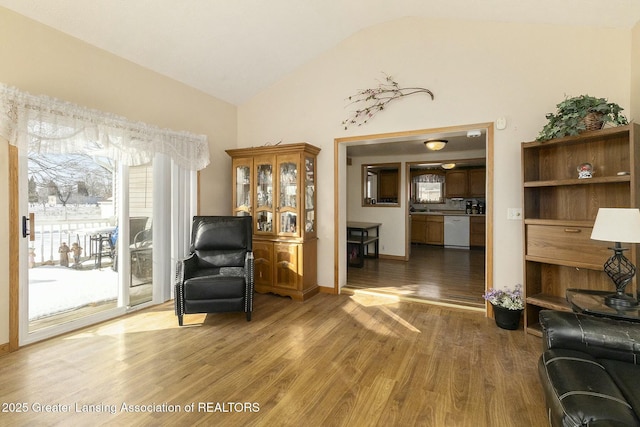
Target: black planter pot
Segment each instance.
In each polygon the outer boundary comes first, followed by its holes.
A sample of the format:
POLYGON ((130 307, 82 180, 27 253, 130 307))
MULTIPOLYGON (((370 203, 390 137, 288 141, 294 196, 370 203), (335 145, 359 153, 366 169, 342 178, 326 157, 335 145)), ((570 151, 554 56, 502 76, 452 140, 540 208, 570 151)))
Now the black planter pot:
POLYGON ((519 327, 521 315, 523 310, 512 310, 499 306, 493 305, 495 322, 498 327, 509 330, 517 330, 519 327))

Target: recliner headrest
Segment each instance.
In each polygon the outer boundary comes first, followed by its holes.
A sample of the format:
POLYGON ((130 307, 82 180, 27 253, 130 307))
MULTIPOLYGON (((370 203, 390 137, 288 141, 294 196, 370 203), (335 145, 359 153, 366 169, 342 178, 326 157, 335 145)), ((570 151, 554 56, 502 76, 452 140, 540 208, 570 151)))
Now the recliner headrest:
POLYGON ((193 224, 191 244, 191 252, 200 251, 225 250, 223 249, 234 250, 241 249, 252 250, 252 235, 251 231, 252 219, 250 216, 241 217, 231 216, 195 216, 193 220, 193 224))

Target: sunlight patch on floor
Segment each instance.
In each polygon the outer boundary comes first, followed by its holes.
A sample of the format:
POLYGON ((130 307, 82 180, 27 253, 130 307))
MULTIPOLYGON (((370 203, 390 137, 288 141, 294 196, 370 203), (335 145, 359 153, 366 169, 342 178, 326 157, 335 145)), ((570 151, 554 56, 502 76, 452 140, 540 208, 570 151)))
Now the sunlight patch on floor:
MULTIPOLYGON (((398 296, 391 295, 377 294, 366 291, 360 291, 356 290, 350 299, 360 306, 367 307, 377 307, 383 313, 392 319, 397 324, 413 332, 422 332, 386 306, 393 304, 394 305, 401 301, 398 296)), ((355 318, 364 326, 379 333, 390 335, 397 335, 390 326, 393 323, 381 322, 377 321, 373 316, 369 316, 367 320, 359 319, 357 315, 353 315, 354 319, 355 318)))
POLYGON ((354 290, 352 294, 351 299, 357 302, 358 304, 369 307, 373 306, 377 306, 396 303, 400 301, 400 299, 397 295, 393 295, 373 292, 365 290, 354 290))
POLYGON ((362 305, 368 305, 372 306, 384 304, 395 303, 400 301, 413 302, 466 310, 485 313, 485 308, 483 307, 471 306, 434 300, 406 295, 399 293, 395 290, 390 291, 387 294, 384 288, 359 288, 346 286, 340 289, 341 294, 356 296, 357 295, 361 297, 368 296, 370 302, 368 304, 363 301, 362 305))
POLYGON ((384 307, 380 307, 381 310, 395 321, 411 331, 421 333, 421 330, 418 329, 411 324, 395 313, 394 313, 387 307, 382 306, 384 307))

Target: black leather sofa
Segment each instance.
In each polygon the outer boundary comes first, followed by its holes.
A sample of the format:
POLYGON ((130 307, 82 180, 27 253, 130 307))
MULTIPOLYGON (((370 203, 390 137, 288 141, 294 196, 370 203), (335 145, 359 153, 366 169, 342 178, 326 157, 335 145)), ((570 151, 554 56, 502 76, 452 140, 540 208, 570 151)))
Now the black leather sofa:
POLYGON ((538 371, 544 391, 550 426, 640 426, 640 341, 640 324, 567 312, 544 310, 539 315, 543 333, 543 353, 539 360, 538 371))

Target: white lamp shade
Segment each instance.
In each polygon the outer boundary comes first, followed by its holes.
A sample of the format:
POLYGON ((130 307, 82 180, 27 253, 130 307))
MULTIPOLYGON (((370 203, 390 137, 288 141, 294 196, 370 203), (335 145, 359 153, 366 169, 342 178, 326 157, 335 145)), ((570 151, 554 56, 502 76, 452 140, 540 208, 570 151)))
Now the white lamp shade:
POLYGON ((640 243, 640 210, 636 208, 600 208, 597 215, 591 235, 591 239, 605 241, 627 243, 640 243))

